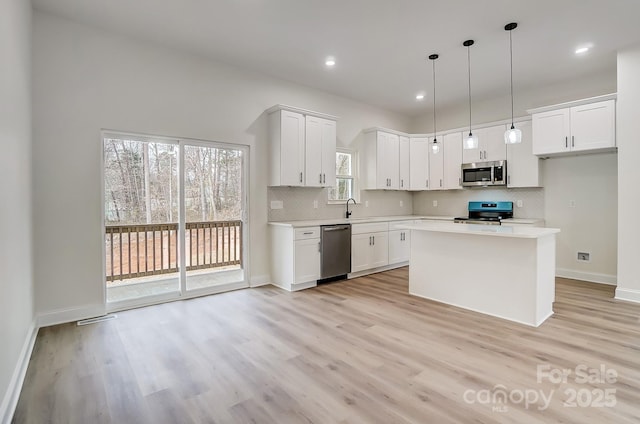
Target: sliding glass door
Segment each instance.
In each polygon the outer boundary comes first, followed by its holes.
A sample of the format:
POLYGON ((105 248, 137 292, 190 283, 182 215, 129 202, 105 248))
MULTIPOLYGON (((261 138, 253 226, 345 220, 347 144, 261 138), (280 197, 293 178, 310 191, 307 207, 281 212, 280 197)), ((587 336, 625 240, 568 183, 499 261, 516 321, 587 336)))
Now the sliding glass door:
POLYGON ((205 142, 113 133, 104 133, 104 152, 105 274, 107 301, 112 309, 194 295, 204 294, 247 286, 243 265, 245 252, 243 246, 246 235, 244 220, 246 205, 246 147, 205 142))

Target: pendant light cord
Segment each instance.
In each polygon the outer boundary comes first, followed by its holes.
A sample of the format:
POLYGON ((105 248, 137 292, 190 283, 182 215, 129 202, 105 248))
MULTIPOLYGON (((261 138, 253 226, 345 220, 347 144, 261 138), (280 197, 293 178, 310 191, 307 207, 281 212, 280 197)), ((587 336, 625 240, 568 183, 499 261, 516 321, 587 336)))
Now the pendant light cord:
POLYGON ((435 59, 432 60, 433 70, 433 114, 434 136, 434 142, 437 142, 436 133, 436 85, 435 64, 435 59))
POLYGON ((514 109, 513 82, 513 66, 512 39, 512 30, 509 30, 510 53, 510 84, 511 90, 510 88, 511 96, 511 108, 512 122, 511 129, 514 129, 514 109))
POLYGON ((468 85, 469 105, 469 133, 470 137, 472 135, 471 126, 471 118, 472 120, 471 113, 471 86, 470 65, 470 45, 467 46, 468 54, 468 85))

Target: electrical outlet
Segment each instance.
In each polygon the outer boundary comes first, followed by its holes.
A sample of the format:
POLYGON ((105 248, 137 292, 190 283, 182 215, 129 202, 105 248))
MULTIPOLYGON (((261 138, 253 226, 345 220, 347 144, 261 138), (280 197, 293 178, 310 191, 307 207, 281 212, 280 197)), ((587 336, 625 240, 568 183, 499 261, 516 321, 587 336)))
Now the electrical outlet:
POLYGON ((275 200, 270 202, 270 207, 272 210, 277 209, 283 209, 283 201, 275 200))
POLYGON ((521 200, 517 200, 516 202, 516 206, 520 208, 523 207, 523 201, 521 200))
POLYGON ((367 199, 365 202, 365 207, 369 208, 367 207, 369 207, 369 202, 367 199))
POLYGON ((586 262, 590 262, 590 253, 588 252, 577 252, 577 261, 586 262))
POLYGON ((318 202, 319 201, 315 200, 313 202, 313 208, 316 209, 318 208, 318 202))
POLYGON ((437 200, 433 200, 432 204, 434 208, 435 207, 438 207, 438 202, 437 200))
POLYGON ((576 201, 574 200, 569 200, 569 207, 571 208, 575 208, 576 206, 576 201))
POLYGON ((401 199, 399 202, 401 209, 403 207, 404 203, 401 199))

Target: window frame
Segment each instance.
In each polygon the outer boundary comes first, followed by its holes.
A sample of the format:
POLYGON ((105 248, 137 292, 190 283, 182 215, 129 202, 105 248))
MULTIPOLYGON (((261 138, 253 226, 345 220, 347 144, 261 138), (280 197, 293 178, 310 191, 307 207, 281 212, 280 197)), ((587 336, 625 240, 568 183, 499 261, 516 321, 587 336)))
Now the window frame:
POLYGON ((336 155, 340 153, 347 154, 351 155, 351 175, 342 175, 338 174, 336 168, 336 186, 327 189, 327 204, 344 205, 346 200, 329 199, 331 188, 337 188, 337 182, 338 178, 349 178, 352 180, 353 188, 352 192, 353 196, 357 203, 361 202, 360 201, 360 193, 358 180, 359 172, 358 174, 359 168, 358 153, 357 151, 345 148, 336 148, 336 155))

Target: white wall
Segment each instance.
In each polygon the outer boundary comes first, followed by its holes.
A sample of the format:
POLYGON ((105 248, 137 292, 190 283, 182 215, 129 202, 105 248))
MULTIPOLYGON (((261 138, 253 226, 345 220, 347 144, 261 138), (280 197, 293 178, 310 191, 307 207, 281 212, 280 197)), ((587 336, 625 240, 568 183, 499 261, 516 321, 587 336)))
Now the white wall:
POLYGON ((13 390, 16 386, 25 345, 29 338, 34 316, 33 310, 31 220, 31 128, 31 3, 23 0, 0 0, 0 56, 2 64, 0 74, 0 145, 2 149, 0 156, 0 198, 2 202, 0 206, 0 342, 0 422, 8 422, 14 406, 13 390))
POLYGON ((556 261, 557 275, 565 277, 612 284, 616 284, 617 266, 617 211, 618 203, 617 180, 617 163, 619 156, 614 153, 554 158, 542 161, 542 171, 545 184, 545 217, 547 227, 561 228, 561 232, 557 237, 556 261), (577 251, 590 253, 590 262, 577 262, 577 251))
POLYGON ((637 213, 640 208, 640 191, 638 184, 640 173, 638 162, 640 155, 640 143, 638 139, 640 132, 640 46, 636 46, 618 53, 617 141, 618 145, 618 221, 624 224, 619 226, 618 233, 618 286, 616 292, 617 298, 640 302, 640 276, 638 263, 640 256, 640 232, 637 222, 637 213))
POLYGON ((36 308, 39 313, 60 312, 73 319, 95 312, 104 301, 101 272, 102 240, 100 195, 101 128, 245 144, 251 148, 250 185, 250 276, 255 279, 268 278, 267 243, 267 120, 263 111, 274 104, 283 103, 339 116, 338 129, 338 145, 350 146, 364 128, 377 125, 406 130, 410 119, 366 105, 291 83, 231 67, 205 59, 115 35, 36 11, 34 17, 34 207, 36 308))

